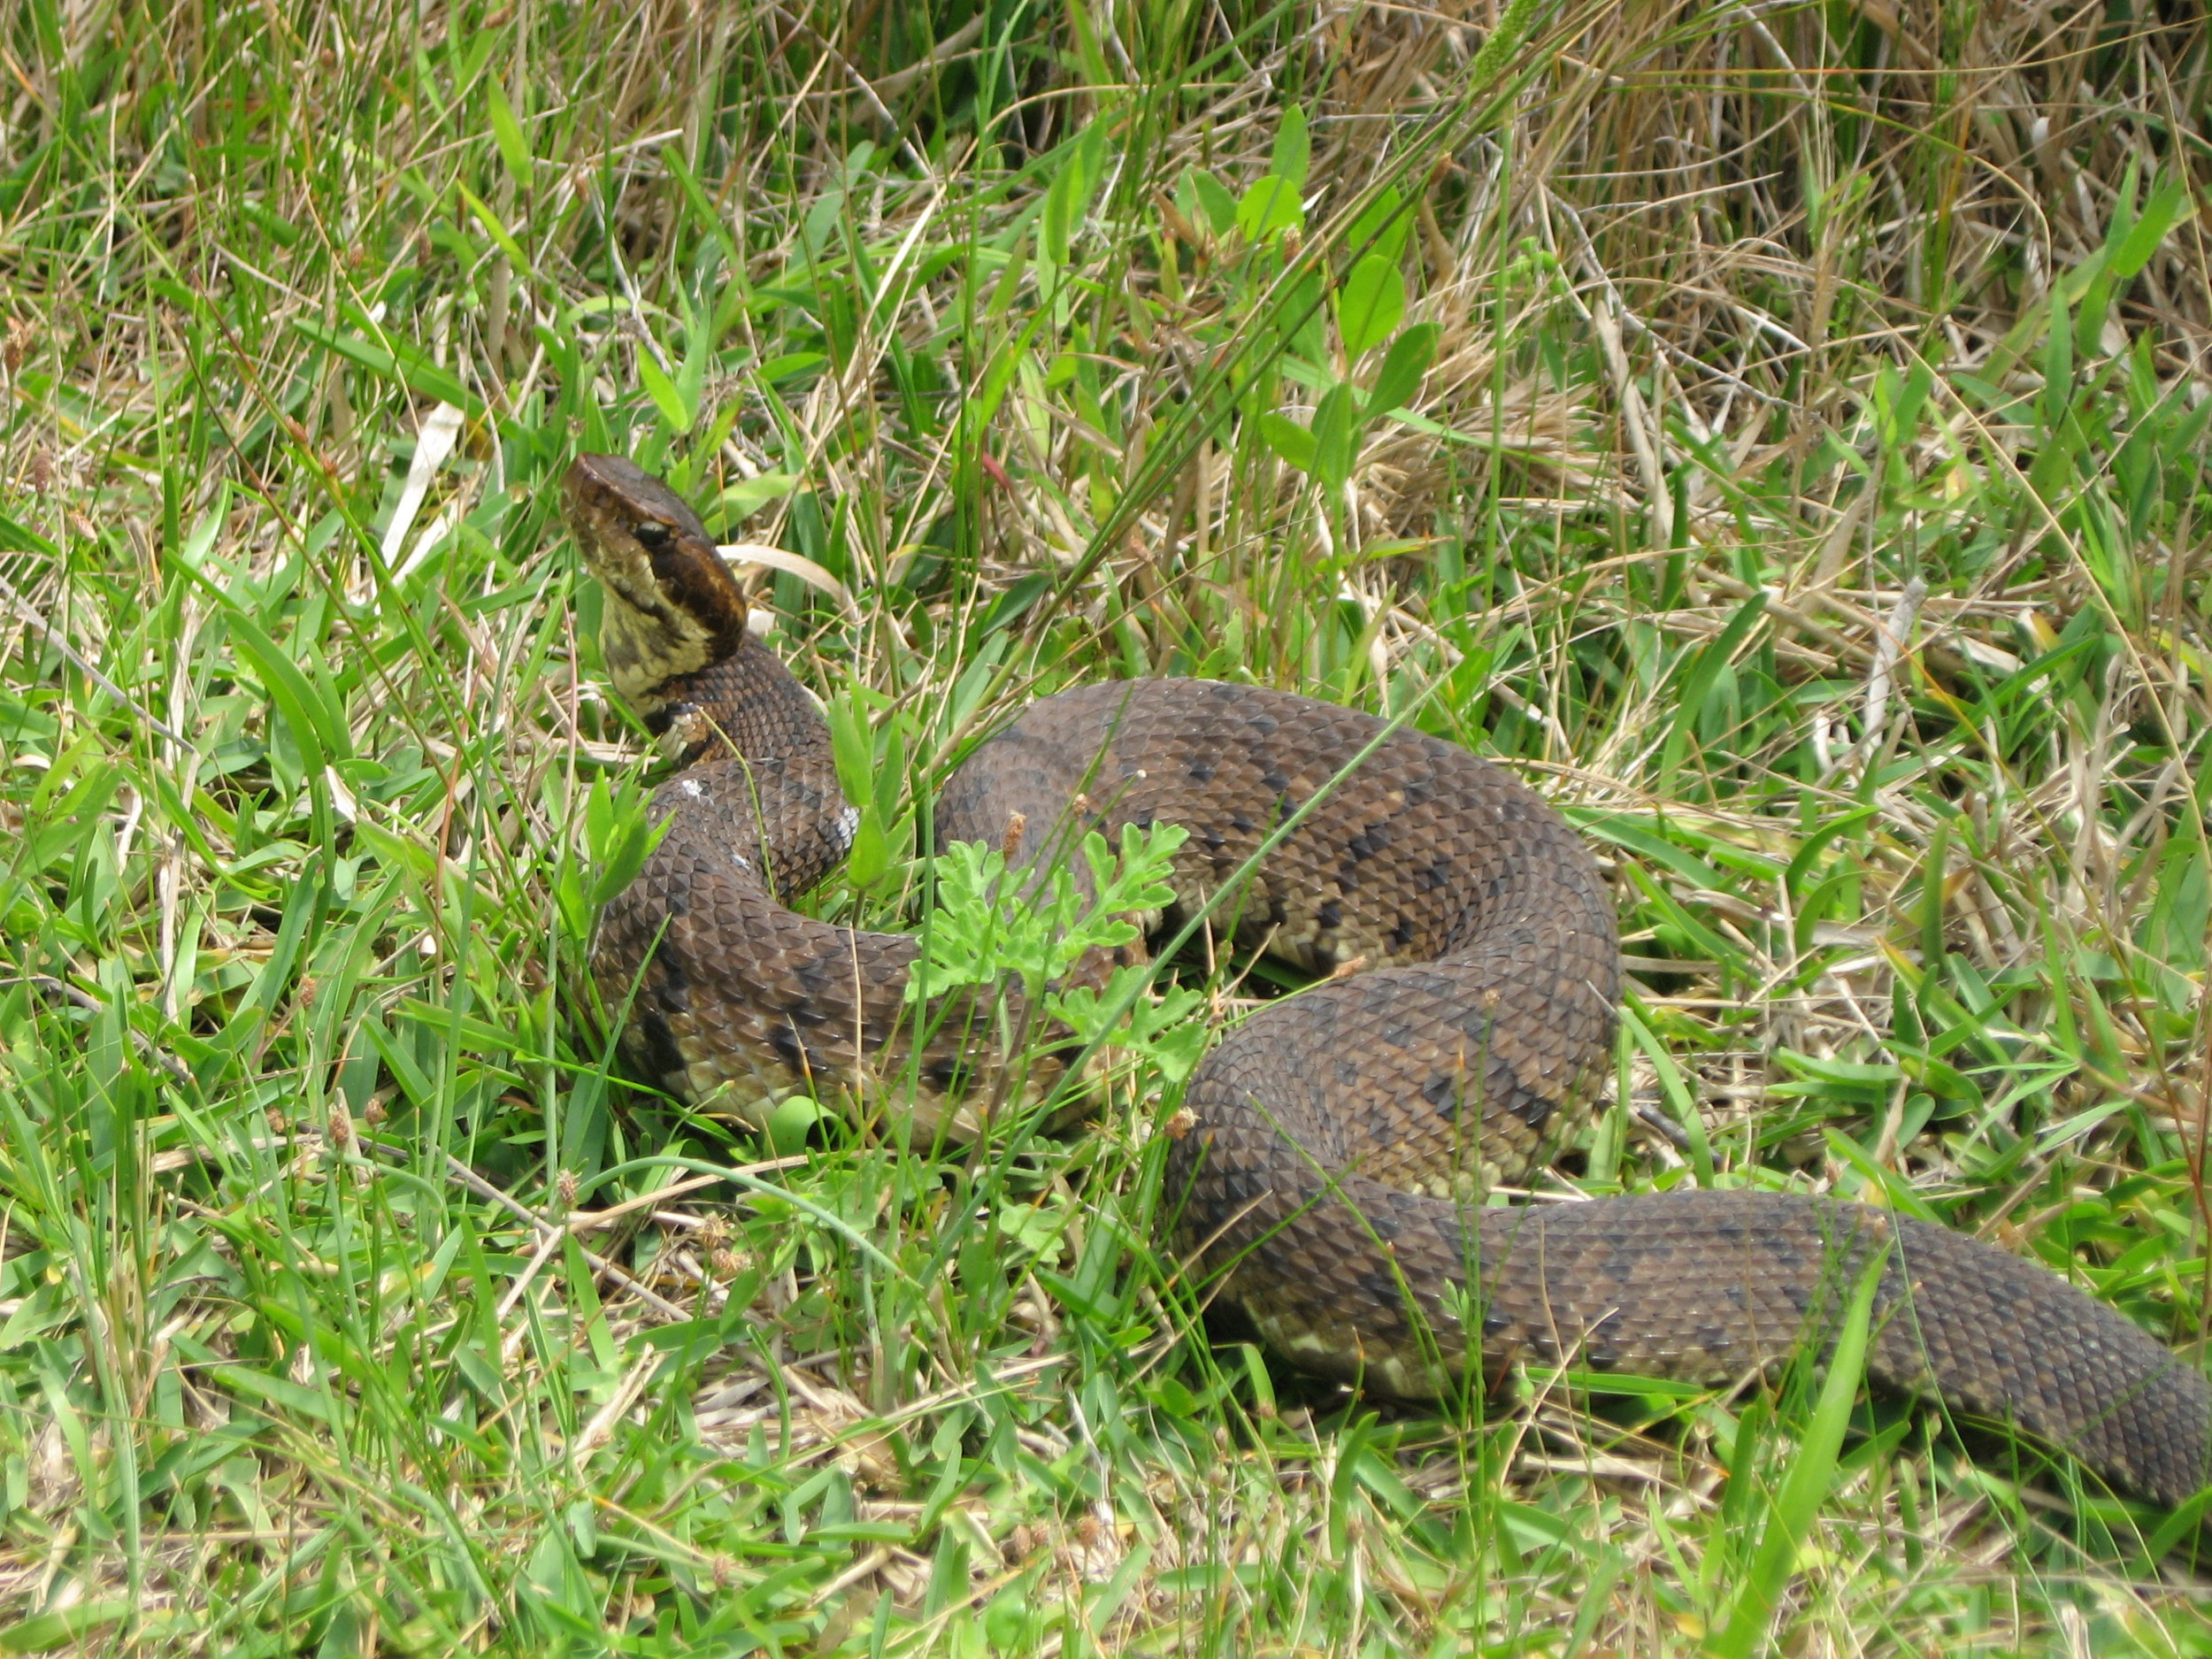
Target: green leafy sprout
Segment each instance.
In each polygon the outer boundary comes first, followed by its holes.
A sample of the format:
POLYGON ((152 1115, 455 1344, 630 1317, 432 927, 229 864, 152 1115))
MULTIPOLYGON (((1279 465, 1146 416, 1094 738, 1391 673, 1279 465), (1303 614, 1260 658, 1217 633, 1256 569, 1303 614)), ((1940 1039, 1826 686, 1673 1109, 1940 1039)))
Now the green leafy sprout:
POLYGON ((951 842, 930 862, 937 890, 924 951, 907 982, 906 1000, 916 1005, 969 986, 1013 985, 1048 1018, 1071 1030, 1087 1051, 1116 1048, 1152 1064, 1168 1083, 1184 1080, 1204 1049, 1205 1026, 1191 1017, 1204 1001, 1201 992, 1179 987, 1148 995, 1155 972, 1150 963, 1118 964, 1101 984, 1066 982, 1087 959, 1119 950, 1143 937, 1135 918, 1156 914, 1176 896, 1171 879, 1174 855, 1189 837, 1186 827, 1162 822, 1145 828, 1124 824, 1118 854, 1097 831, 1086 832, 1077 847, 1080 869, 1063 861, 1043 871, 1010 867, 1004 850, 979 841, 951 842))

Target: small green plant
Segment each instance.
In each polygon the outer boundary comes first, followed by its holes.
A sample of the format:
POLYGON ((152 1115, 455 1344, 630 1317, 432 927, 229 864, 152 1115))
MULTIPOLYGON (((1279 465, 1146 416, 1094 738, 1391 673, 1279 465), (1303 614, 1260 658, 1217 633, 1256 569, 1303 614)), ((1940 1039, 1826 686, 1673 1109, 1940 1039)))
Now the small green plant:
POLYGON ((1204 1048, 1205 1026, 1190 1017, 1203 1000, 1200 993, 1182 987, 1149 997, 1150 964, 1126 964, 1115 967, 1103 986, 1064 984, 1087 958, 1134 943, 1142 932, 1132 917, 1156 912, 1175 896, 1169 878, 1174 854, 1188 838, 1183 826, 1157 823, 1145 829, 1123 826, 1118 856, 1095 830, 1079 842, 1083 877, 1064 861, 1034 879, 1028 870, 1010 870, 1004 851, 980 842, 953 842, 932 861, 937 886, 935 909, 925 933, 926 949, 907 985, 907 999, 917 1005, 968 986, 1014 985, 1045 1017, 1071 1029, 1087 1050, 1118 1048, 1155 1065, 1164 1080, 1176 1083, 1187 1077, 1204 1048))
MULTIPOLYGON (((1282 298, 1279 315, 1291 326, 1282 372, 1317 396, 1309 424, 1263 406, 1275 381, 1264 377, 1256 388, 1253 409, 1268 447, 1285 462, 1314 480, 1332 498, 1340 497, 1353 475, 1364 436, 1376 422, 1415 399, 1437 349, 1441 331, 1432 322, 1402 327, 1408 304, 1403 264, 1413 222, 1411 204, 1394 186, 1385 185, 1341 238, 1348 263, 1325 291, 1326 309, 1334 316, 1346 374, 1340 377, 1325 366, 1329 355, 1322 321, 1324 273, 1317 272, 1296 282, 1282 298), (1350 373, 1369 354, 1386 346, 1363 392, 1350 373)), ((1310 135, 1305 112, 1293 105, 1283 113, 1271 150, 1269 170, 1236 198, 1210 173, 1194 167, 1185 174, 1178 195, 1186 222, 1208 226, 1217 238, 1243 244, 1251 296, 1289 268, 1308 219, 1300 197, 1312 158, 1310 135)))

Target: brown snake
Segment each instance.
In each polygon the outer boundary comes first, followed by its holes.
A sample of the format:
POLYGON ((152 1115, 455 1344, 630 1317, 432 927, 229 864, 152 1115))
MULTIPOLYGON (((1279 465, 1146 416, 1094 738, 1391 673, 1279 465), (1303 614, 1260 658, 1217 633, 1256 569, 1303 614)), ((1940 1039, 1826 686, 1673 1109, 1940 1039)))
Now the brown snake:
MULTIPOLYGON (((1056 826, 1180 822, 1190 830, 1175 876, 1179 905, 1197 905, 1317 795, 1227 909, 1239 936, 1314 971, 1365 966, 1258 1011, 1217 1044, 1190 1079, 1167 1173, 1174 1243, 1297 1365, 1415 1397, 1438 1394, 1474 1348, 1491 1371, 1518 1356, 1719 1384, 1829 1340, 1862 1266, 1883 1256, 1869 1377, 2026 1430, 2147 1497, 2177 1505, 2206 1484, 2212 1399, 2201 1373, 2122 1317, 2040 1267, 1939 1227, 1855 1203, 1746 1191, 1693 1191, 1507 1209, 1471 1207, 1483 1186, 1521 1179, 1586 1100, 1610 1048, 1619 964, 1612 906, 1587 850, 1532 791, 1460 749, 1361 713, 1256 687, 1163 679, 1090 686, 1040 700, 963 763, 937 806, 937 840, 1010 841, 1014 858, 1051 856, 1056 826)), ((665 486, 620 457, 582 456, 565 478, 565 509, 584 558, 606 589, 602 649, 616 687, 687 768, 655 796, 669 827, 638 877, 606 908, 593 967, 636 1063, 675 1094, 752 1119, 787 1092, 841 1089, 910 1105, 919 1133, 974 1130, 972 1058, 956 1016, 915 1042, 903 991, 917 941, 818 922, 787 907, 842 859, 853 833, 822 718, 785 666, 745 630, 746 603, 695 513, 665 486)))

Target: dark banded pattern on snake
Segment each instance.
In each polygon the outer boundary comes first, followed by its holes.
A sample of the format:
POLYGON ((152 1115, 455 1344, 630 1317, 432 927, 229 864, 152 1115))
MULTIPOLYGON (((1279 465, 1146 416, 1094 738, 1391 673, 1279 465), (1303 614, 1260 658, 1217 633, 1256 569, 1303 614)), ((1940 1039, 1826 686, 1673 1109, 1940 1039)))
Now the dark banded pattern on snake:
MULTIPOLYGON (((1296 1364, 1409 1395, 1432 1394, 1474 1355, 1490 1370, 1522 1356, 1720 1383, 1825 1340, 1861 1268, 1883 1255, 1870 1377, 2025 1429, 2145 1496, 2176 1504, 2206 1483, 2212 1402, 2201 1373, 2122 1317, 2041 1268, 1938 1227, 1821 1197, 1694 1191, 1504 1210, 1469 1206, 1482 1187, 1523 1177, 1588 1098, 1610 1048, 1618 967, 1612 907, 1589 854, 1555 814, 1517 780, 1454 746, 1356 712, 1266 688, 1167 679, 1094 685, 1040 700, 964 761, 938 803, 938 840, 1011 838, 1016 857, 1047 856, 1065 826, 1177 821, 1191 830, 1175 876, 1179 905, 1201 903, 1301 806, 1319 800, 1219 911, 1240 938, 1314 970, 1362 968, 1261 1010, 1216 1045, 1187 1087, 1189 1125, 1170 1153, 1172 1241, 1296 1364)), ((744 629, 744 600, 688 506, 626 460, 587 455, 568 474, 565 505, 583 556, 607 590, 603 649, 615 684, 686 766, 656 797, 670 827, 639 877, 606 910, 594 961, 609 1007, 630 1007, 626 1044, 641 1068, 682 1097, 753 1119, 786 1092, 848 1092, 912 1110, 920 1133, 973 1132, 980 1079, 958 1010, 916 1048, 902 996, 915 941, 826 925, 788 907, 841 858, 853 832, 821 717, 785 667, 744 629)))

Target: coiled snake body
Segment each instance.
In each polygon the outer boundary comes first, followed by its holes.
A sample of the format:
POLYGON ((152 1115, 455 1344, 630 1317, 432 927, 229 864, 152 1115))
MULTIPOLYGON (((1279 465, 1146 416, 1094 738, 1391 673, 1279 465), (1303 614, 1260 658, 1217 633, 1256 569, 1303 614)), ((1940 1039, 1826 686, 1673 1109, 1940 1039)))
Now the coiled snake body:
MULTIPOLYGON (((1304 1368, 1425 1396, 1476 1355, 1491 1370, 1517 1356, 1721 1383, 1828 1338, 1863 1265, 1883 1256, 1869 1376, 2024 1428, 2144 1495, 2175 1505, 2206 1484, 2212 1402, 2203 1375, 2120 1316, 2038 1266, 1936 1226, 1829 1199, 1742 1192, 1686 1192, 1500 1210, 1469 1206, 1480 1187, 1522 1177, 1587 1093, 1613 1031, 1618 953, 1611 906, 1590 857, 1569 828, 1525 787, 1457 748, 1347 710, 1252 687, 1165 679, 1093 686, 1041 700, 964 763, 938 804, 938 841, 1007 839, 1013 858, 1049 856, 1056 826, 1179 821, 1190 830, 1174 879, 1179 904, 1199 903, 1317 793, 1321 795, 1225 909, 1241 936, 1310 968, 1363 967, 1259 1011, 1217 1046, 1191 1078, 1168 1175, 1176 1248, 1216 1273, 1271 1345, 1304 1368)), ((811 920, 786 906, 841 861, 853 834, 821 717, 780 662, 744 630, 745 603, 695 514, 663 484, 619 457, 583 456, 565 480, 565 511, 605 595, 602 649, 616 686, 687 766, 655 800, 671 823, 641 873, 606 910, 593 960, 610 1008, 628 1007, 628 1051, 672 1092, 749 1117, 787 1091, 832 1085, 910 1102, 921 1130, 972 1131, 976 1088, 956 1020, 917 1041, 903 992, 917 942, 811 920)))

